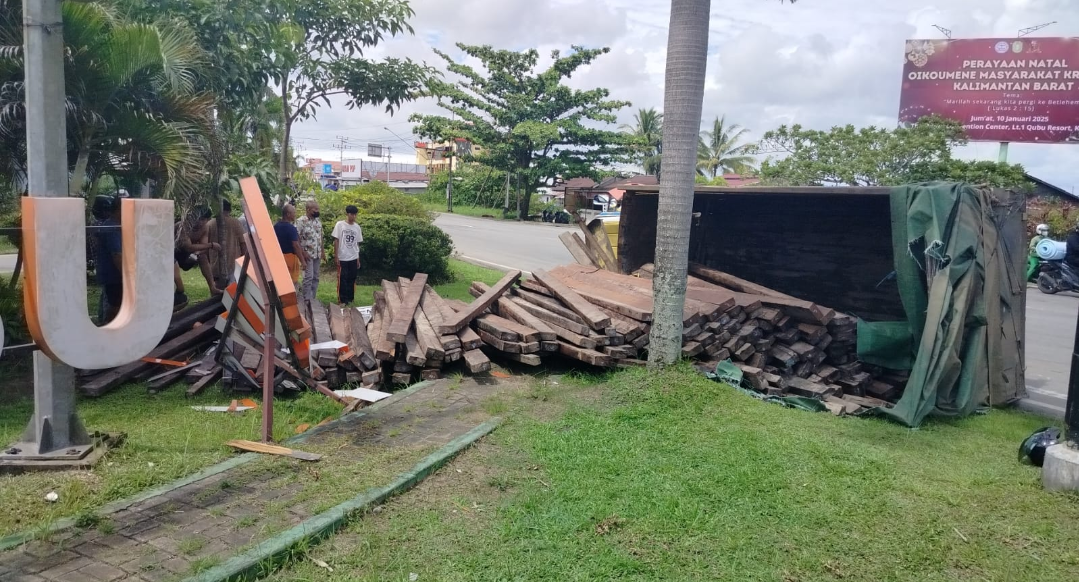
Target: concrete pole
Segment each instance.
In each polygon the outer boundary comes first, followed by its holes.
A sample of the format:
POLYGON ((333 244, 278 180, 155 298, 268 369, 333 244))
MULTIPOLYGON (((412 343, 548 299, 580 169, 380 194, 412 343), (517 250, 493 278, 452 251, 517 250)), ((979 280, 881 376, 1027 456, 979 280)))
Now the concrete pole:
MULTIPOLYGON (((57 197, 68 195, 68 177, 63 56, 64 51, 61 0, 23 0, 25 86, 27 135, 28 191, 30 196, 57 197)), ((33 358, 35 390, 35 412, 24 436, 25 445, 36 446, 39 456, 91 443, 75 412, 75 376, 72 367, 50 359, 41 352, 35 352, 33 358)))

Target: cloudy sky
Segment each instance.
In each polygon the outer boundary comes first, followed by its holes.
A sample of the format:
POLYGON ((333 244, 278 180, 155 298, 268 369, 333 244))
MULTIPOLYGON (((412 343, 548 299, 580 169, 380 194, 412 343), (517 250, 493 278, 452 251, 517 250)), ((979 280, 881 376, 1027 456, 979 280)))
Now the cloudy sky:
MULTIPOLYGON (((1019 29, 1053 21, 1057 22, 1035 36, 1079 36, 1079 0, 799 0, 794 6, 775 0, 712 0, 710 45, 704 111, 705 120, 721 115, 750 129, 754 140, 768 129, 794 123, 821 130, 840 124, 891 126, 896 125, 905 38, 943 38, 933 24, 952 29, 954 38, 1015 37, 1019 29)), ((670 0, 413 0, 415 36, 396 38, 372 51, 371 56, 403 56, 441 66, 432 46, 461 57, 453 43, 485 44, 516 50, 536 47, 544 54, 573 45, 610 46, 611 52, 571 79, 571 84, 581 88, 601 86, 610 89, 612 97, 633 102, 619 117, 628 124, 637 108, 662 107, 663 79, 670 0)), ((370 141, 392 146, 394 162, 413 162, 411 112, 439 113, 433 102, 413 102, 392 117, 376 107, 348 111, 342 100, 320 111, 317 120, 297 125, 293 137, 303 155, 336 159, 339 153, 332 147, 338 136, 347 136, 358 154, 370 141)), ((1025 164, 1030 173, 1079 193, 1079 145, 1011 145, 1009 161, 1025 164)), ((998 145, 979 142, 960 154, 969 158, 996 159, 998 145)))

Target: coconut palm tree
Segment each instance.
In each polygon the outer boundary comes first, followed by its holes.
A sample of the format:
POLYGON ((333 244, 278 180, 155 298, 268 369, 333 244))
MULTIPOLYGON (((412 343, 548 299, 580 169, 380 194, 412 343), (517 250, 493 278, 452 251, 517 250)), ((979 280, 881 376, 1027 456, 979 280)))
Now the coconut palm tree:
POLYGON ((682 335, 682 319, 687 281, 688 253, 699 125, 702 111, 708 43, 710 0, 672 0, 669 30, 665 82, 663 140, 663 179, 660 185, 657 231, 663 235, 657 237, 653 283, 654 304, 653 323, 649 346, 649 365, 657 367, 677 362, 681 358, 682 335))
POLYGON ((657 231, 662 234, 657 237, 653 283, 654 308, 649 347, 649 367, 661 367, 678 361, 681 356, 683 310, 687 283, 688 252, 694 191, 694 180, 697 157, 698 134, 703 102, 707 55, 710 0, 672 0, 665 80, 663 141, 664 151, 663 167, 664 177, 660 185, 657 231))
MULTIPOLYGON (((158 182, 163 195, 188 195, 204 180, 203 156, 213 123, 215 96, 194 91, 195 81, 208 60, 190 30, 174 23, 159 25, 127 22, 107 4, 96 2, 64 2, 65 79, 69 156, 74 161, 70 179, 70 194, 77 195, 103 174, 158 182)), ((21 6, 12 0, 0 0, 0 76, 8 81, 0 94, 0 136, 6 140, 25 133, 20 53, 9 49, 21 45, 22 25, 21 6)))
POLYGON ((634 117, 635 125, 623 124, 620 129, 634 138, 635 158, 640 164, 645 174, 659 176, 661 166, 663 114, 652 107, 647 109, 641 108, 634 117))
POLYGON ((749 144, 738 144, 739 140, 749 131, 737 124, 726 125, 724 117, 716 117, 712 125, 712 130, 702 132, 698 142, 697 163, 697 171, 703 176, 707 176, 713 179, 726 173, 742 174, 752 172, 754 160, 750 155, 753 146, 749 144))

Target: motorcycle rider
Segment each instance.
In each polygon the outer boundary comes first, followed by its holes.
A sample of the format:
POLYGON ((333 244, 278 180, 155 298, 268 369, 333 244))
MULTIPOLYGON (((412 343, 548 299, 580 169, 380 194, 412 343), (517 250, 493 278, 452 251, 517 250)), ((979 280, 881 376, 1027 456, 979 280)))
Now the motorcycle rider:
POLYGON ((1075 228, 1070 232, 1066 239, 1066 249, 1065 262, 1074 269, 1079 269, 1079 224, 1077 224, 1075 228))
POLYGON ((1036 228, 1036 234, 1031 240, 1029 246, 1028 266, 1026 271, 1027 281, 1032 281, 1038 272, 1040 264, 1040 259, 1037 253, 1037 247, 1040 242, 1048 237, 1049 231, 1048 225, 1044 224, 1039 224, 1036 228))

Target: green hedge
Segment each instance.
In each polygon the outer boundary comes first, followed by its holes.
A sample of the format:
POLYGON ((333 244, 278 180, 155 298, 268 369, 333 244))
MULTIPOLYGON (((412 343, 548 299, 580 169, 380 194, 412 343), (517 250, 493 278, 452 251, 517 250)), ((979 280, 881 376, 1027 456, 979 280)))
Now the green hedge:
POLYGON ((449 258, 453 250, 452 240, 442 230, 425 220, 412 217, 385 215, 360 215, 357 220, 363 230, 363 242, 361 246, 361 262, 360 275, 363 280, 395 279, 399 276, 411 277, 417 272, 428 273, 431 284, 453 280, 449 267, 449 258))

